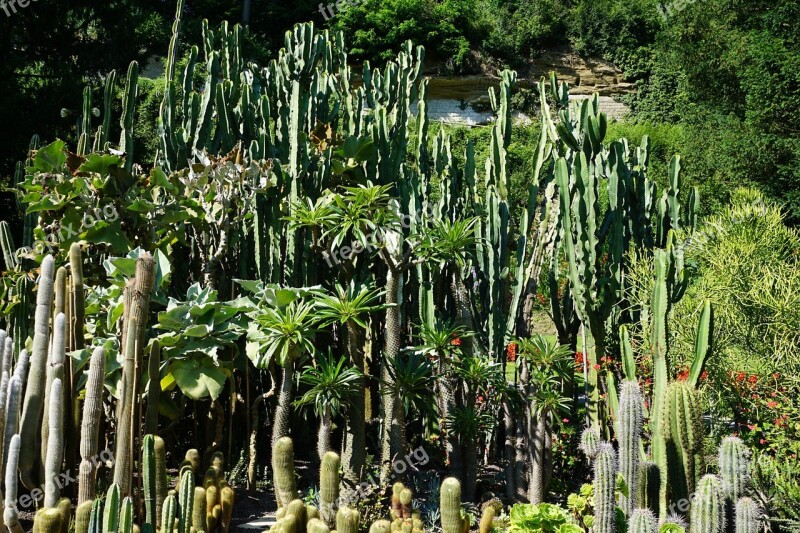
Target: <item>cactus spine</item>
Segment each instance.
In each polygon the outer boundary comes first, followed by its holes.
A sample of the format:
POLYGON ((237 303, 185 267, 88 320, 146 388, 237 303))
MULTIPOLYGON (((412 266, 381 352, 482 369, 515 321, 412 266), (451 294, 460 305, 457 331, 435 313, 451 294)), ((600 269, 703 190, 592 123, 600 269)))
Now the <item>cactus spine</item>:
POLYGON ((723 489, 727 498, 732 502, 736 502, 744 496, 747 487, 750 479, 750 452, 739 437, 732 436, 724 438, 720 446, 718 458, 719 473, 723 484, 723 489))
POLYGON ((649 509, 635 509, 629 519, 628 533, 657 533, 658 529, 658 524, 655 514, 649 509))
POLYGON ((701 417, 693 389, 684 382, 673 382, 665 389, 661 421, 665 448, 664 463, 661 467, 662 473, 666 468, 670 501, 688 500, 694 491, 696 474, 702 470, 702 430, 701 417))
POLYGON ((80 453, 81 459, 79 477, 78 505, 94 499, 97 466, 96 459, 98 452, 98 443, 101 420, 105 373, 105 351, 103 347, 96 347, 90 360, 85 399, 83 406, 80 443, 80 453))
POLYGON ((464 529, 465 519, 462 515, 461 504, 461 485, 458 479, 451 477, 447 477, 442 483, 440 490, 440 510, 443 533, 463 533, 464 529))
POLYGON ((735 533, 758 533, 761 529, 760 517, 761 511, 758 505, 750 497, 743 497, 736 502, 735 511, 735 533))
POLYGON ((328 527, 334 527, 339 493, 339 471, 341 464, 338 454, 329 451, 323 455, 320 470, 320 513, 321 519, 325 522, 328 527))
POLYGON ((294 465, 293 443, 291 437, 282 437, 276 441, 273 447, 273 455, 272 459, 274 482, 275 489, 279 506, 286 506, 297 497, 297 492, 294 465))
MULTIPOLYGON (((29 371, 21 417, 20 438, 27 443, 33 443, 36 439, 36 434, 40 427, 43 405, 43 400, 46 377, 47 354, 49 341, 49 325, 53 296, 54 260, 52 256, 46 255, 42 262, 36 304, 33 345, 29 371)), ((20 450, 19 462, 20 478, 24 486, 32 491, 36 486, 34 471, 34 463, 37 452, 36 446, 26 446, 20 450)))
POLYGON ((619 459, 621 473, 628 487, 629 497, 622 496, 621 506, 628 516, 638 506, 639 461, 640 457, 641 435, 644 419, 643 411, 644 407, 642 395, 638 383, 632 380, 623 382, 620 398, 617 434, 619 445, 619 459))
POLYGON ((690 513, 690 533, 723 533, 725 529, 725 501, 721 481, 716 476, 708 474, 699 481, 696 493, 693 498, 690 513))
POLYGON ((50 393, 49 404, 49 437, 47 447, 45 470, 45 491, 44 504, 45 508, 52 508, 56 507, 60 498, 60 486, 58 478, 60 473, 64 449, 62 396, 63 392, 61 379, 54 379, 50 393))
POLYGON ((595 516, 593 528, 594 533, 615 533, 615 498, 617 467, 616 454, 612 445, 603 441, 598 447, 594 463, 594 480, 595 516))

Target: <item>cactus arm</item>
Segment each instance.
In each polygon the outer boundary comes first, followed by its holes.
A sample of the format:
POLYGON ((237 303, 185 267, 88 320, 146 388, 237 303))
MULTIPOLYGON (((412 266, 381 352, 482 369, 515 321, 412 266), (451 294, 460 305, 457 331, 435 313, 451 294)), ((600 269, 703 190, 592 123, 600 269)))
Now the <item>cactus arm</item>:
POLYGON ((45 470, 45 489, 44 508, 55 508, 60 498, 60 491, 59 476, 64 452, 62 382, 58 378, 53 380, 49 401, 49 435, 47 447, 45 470))
POLYGON ((688 381, 690 386, 696 387, 702 372, 706 360, 712 349, 713 329, 713 310, 710 301, 706 298, 699 320, 695 342, 695 355, 690 370, 688 381))

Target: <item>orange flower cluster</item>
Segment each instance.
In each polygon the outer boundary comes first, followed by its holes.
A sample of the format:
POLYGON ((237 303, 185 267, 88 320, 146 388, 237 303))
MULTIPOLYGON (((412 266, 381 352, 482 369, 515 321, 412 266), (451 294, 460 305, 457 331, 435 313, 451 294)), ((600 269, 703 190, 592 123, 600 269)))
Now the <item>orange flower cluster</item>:
POLYGON ((516 361, 517 353, 517 347, 518 349, 517 343, 511 342, 507 347, 507 361, 510 362, 514 362, 516 361))

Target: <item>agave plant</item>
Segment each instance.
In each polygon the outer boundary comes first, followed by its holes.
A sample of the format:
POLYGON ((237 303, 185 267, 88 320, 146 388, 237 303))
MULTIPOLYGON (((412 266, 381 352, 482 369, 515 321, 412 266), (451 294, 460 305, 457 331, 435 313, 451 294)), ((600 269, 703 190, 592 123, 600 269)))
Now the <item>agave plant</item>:
POLYGON ((294 404, 298 406, 313 405, 315 413, 320 419, 317 450, 321 460, 326 451, 331 451, 331 441, 332 419, 352 407, 359 397, 363 398, 363 374, 358 368, 350 366, 347 356, 335 358, 330 349, 326 356, 321 356, 315 360, 315 365, 307 368, 300 376, 299 382, 311 387, 294 404))

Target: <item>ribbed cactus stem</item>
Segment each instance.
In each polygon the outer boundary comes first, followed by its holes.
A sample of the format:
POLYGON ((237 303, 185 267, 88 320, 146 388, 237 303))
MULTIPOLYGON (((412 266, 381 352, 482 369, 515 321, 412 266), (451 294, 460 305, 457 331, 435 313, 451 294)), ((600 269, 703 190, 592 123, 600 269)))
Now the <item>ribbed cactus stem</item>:
POLYGON ((612 445, 603 441, 598 447, 594 462, 594 480, 595 516, 593 528, 594 533, 615 533, 615 498, 617 467, 616 453, 612 445))
POLYGON ((99 434, 103 407, 103 399, 105 372, 105 351, 103 347, 98 346, 94 350, 90 360, 82 417, 80 443, 80 450, 81 462, 79 476, 78 505, 94 499, 96 478, 99 434))
POLYGON ((102 499, 98 498, 93 503, 89 523, 89 533, 107 533, 103 529, 103 519, 104 507, 102 499))
POLYGON ((637 499, 639 507, 651 509, 659 517, 660 503, 661 479, 661 471, 658 465, 650 461, 642 461, 639 465, 639 469, 638 494, 637 499))
POLYGON ((206 525, 206 490, 202 487, 194 487, 194 497, 191 526, 193 531, 198 532, 205 531, 206 525))
POLYGON ((144 436, 142 443, 142 462, 141 466, 142 470, 145 510, 145 525, 155 528, 157 524, 156 491, 156 465, 154 436, 150 434, 144 436))
POLYGON ((274 483, 278 506, 286 506, 297 497, 296 481, 295 477, 293 443, 291 437, 282 437, 277 440, 273 447, 273 455, 272 459, 274 483))
POLYGON ((750 480, 750 452, 742 441, 738 437, 732 436, 724 438, 720 445, 718 457, 719 474, 721 478, 726 497, 732 502, 736 502, 744 495, 750 480))
POLYGON ((7 372, 10 376, 12 371, 11 368, 13 352, 13 346, 14 342, 10 334, 5 338, 2 363, 2 370, 7 372))
POLYGON ((625 381, 622 385, 619 404, 617 430, 617 437, 619 445, 619 456, 620 470, 628 488, 629 497, 621 496, 621 506, 626 515, 630 515, 638 503, 639 464, 640 458, 641 436, 644 420, 644 401, 637 381, 625 381))
POLYGON ((162 438, 158 436, 154 436, 155 476, 155 490, 157 527, 162 527, 163 505, 168 493, 168 489, 166 465, 166 448, 165 443, 162 438))
POLYGON ((20 450, 20 436, 16 433, 10 440, 6 455, 5 486, 5 504, 3 517, 5 525, 9 532, 14 533, 22 533, 22 527, 19 523, 17 510, 18 488, 18 461, 20 450))
POLYGON ((722 483, 717 476, 709 474, 703 477, 698 483, 696 493, 692 501, 690 513, 690 533, 723 533, 725 529, 726 518, 725 507, 725 499, 722 487, 722 483))
POLYGON ((19 379, 20 383, 24 385, 27 380, 30 361, 29 353, 24 348, 20 353, 13 374, 15 376, 19 379))
POLYGON ((122 502, 121 507, 119 521, 119 529, 120 533, 134 533, 133 512, 133 502, 131 497, 125 497, 122 502))
POLYGON ((696 474, 701 471, 702 453, 702 427, 701 416, 694 390, 684 382, 678 381, 669 384, 664 393, 663 409, 661 419, 665 451, 663 459, 664 463, 659 465, 663 474, 666 469, 669 499, 673 502, 683 500, 688 501, 694 490, 696 474))
POLYGON ((88 533, 90 528, 91 517, 94 504, 94 501, 85 501, 77 506, 75 516, 75 533, 88 533))
POLYGON ((442 481, 440 492, 440 510, 443 533, 463 533, 464 520, 461 510, 461 485, 457 478, 449 477, 442 481))
POLYGON ((337 512, 336 521, 336 529, 337 533, 358 533, 359 529, 360 513, 356 510, 345 507, 341 507, 337 512))
MULTIPOLYGON (((45 407, 41 430, 41 439, 42 445, 41 460, 43 479, 46 474, 44 470, 47 461, 48 445, 50 432, 49 427, 50 422, 49 407, 51 400, 51 391, 54 380, 59 379, 64 383, 64 364, 66 349, 66 318, 64 313, 58 313, 54 319, 52 340, 46 373, 46 382, 44 402, 45 407)), ((62 396, 58 398, 58 404, 62 414, 62 434, 63 432, 63 414, 64 398, 62 389, 62 396)))
POLYGON ((72 342, 75 349, 84 349, 84 328, 85 306, 83 264, 81 248, 78 243, 72 243, 69 252, 71 279, 72 311, 70 329, 72 342))
POLYGON ((5 440, 5 431, 7 412, 8 393, 10 377, 8 371, 4 370, 0 379, 0 475, 0 479, 4 479, 4 471, 5 459, 4 455, 5 448, 4 444, 5 440))
POLYGON ((743 497, 736 502, 735 509, 735 533, 758 533, 762 531, 761 522, 761 510, 755 501, 748 497, 743 497))
POLYGON ((322 520, 331 528, 335 526, 336 512, 336 508, 338 503, 339 489, 339 471, 341 464, 340 458, 338 454, 328 451, 323 456, 320 471, 320 515, 322 520))
POLYGON ((178 503, 174 491, 170 491, 163 503, 161 524, 162 523, 161 533, 172 533, 174 527, 174 523, 177 516, 177 507, 178 503))
MULTIPOLYGON (((54 260, 52 256, 46 255, 42 262, 36 303, 33 344, 29 371, 21 417, 20 438, 27 443, 33 443, 40 428, 40 420, 42 416, 49 339, 49 326, 53 296, 54 260)), ((19 464, 20 478, 24 486, 30 490, 37 487, 34 470, 34 464, 38 451, 37 447, 25 445, 20 451, 19 464)))
POLYGON ((130 455, 133 438, 132 425, 132 416, 134 399, 133 374, 135 347, 138 333, 138 322, 136 318, 130 317, 127 323, 127 330, 125 352, 125 362, 118 406, 118 425, 116 438, 114 479, 114 483, 118 485, 124 496, 132 492, 132 474, 133 462, 130 455), (128 366, 132 367, 131 372, 126 371, 128 366))
POLYGON ((147 404, 145 422, 145 431, 149 434, 155 434, 158 429, 158 411, 159 397, 161 389, 160 380, 160 345, 158 340, 154 340, 151 345, 148 360, 148 375, 147 398, 147 404))
POLYGON ((0 221, 0 248, 2 251, 5 267, 5 269, 11 271, 15 270, 20 266, 16 255, 16 248, 14 244, 9 224, 5 221, 0 221))
POLYGON ((580 448, 591 464, 598 451, 598 446, 601 441, 599 431, 594 427, 588 427, 582 432, 581 437, 580 448))
POLYGON ((103 511, 103 533, 113 533, 119 531, 119 524, 121 508, 121 494, 120 487, 116 484, 112 484, 109 488, 106 494, 105 503, 103 511))
POLYGON ((60 498, 60 489, 59 478, 64 451, 62 383, 60 379, 55 379, 50 390, 49 407, 49 432, 45 468, 45 490, 44 505, 46 509, 56 507, 60 498))
POLYGON ((635 509, 630 516, 628 523, 628 533, 657 533, 658 529, 658 522, 655 515, 651 509, 635 509))
MULTIPOLYGON (((22 399, 22 387, 18 376, 15 375, 9 380, 7 406, 6 407, 6 424, 4 430, 3 458, 6 463, 10 460, 9 451, 14 437, 19 438, 18 434, 19 416, 19 409, 22 399)), ((15 461, 18 461, 19 450, 17 454, 15 461)), ((8 465, 4 473, 8 473, 8 465)), ((14 472, 16 477, 16 468, 14 472)))
POLYGON ((179 533, 190 533, 190 529, 192 521, 193 506, 194 500, 194 474, 190 471, 185 471, 182 476, 180 481, 179 502, 179 533))

